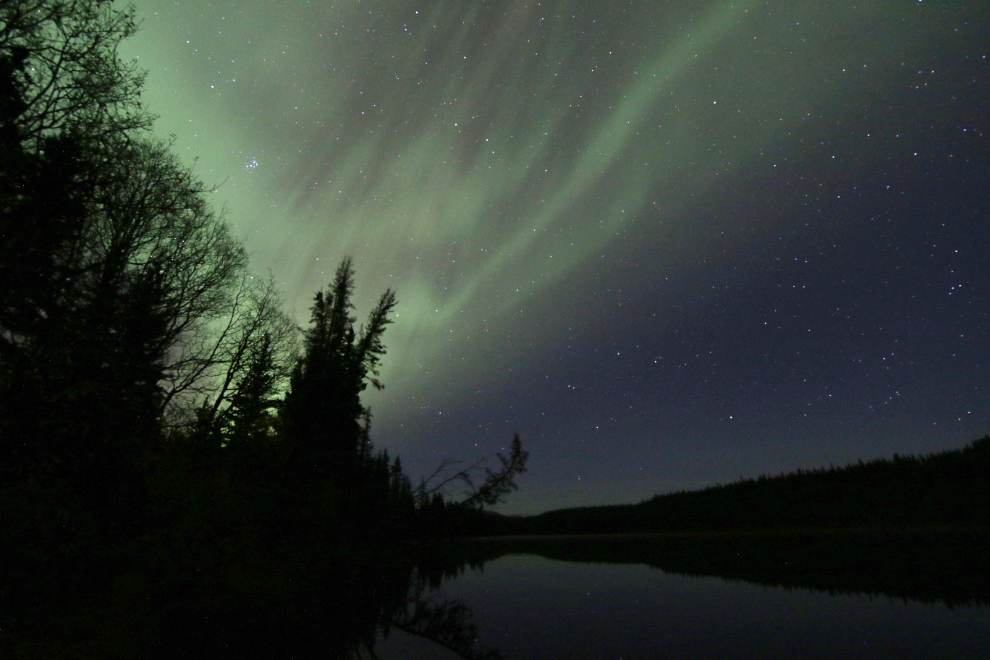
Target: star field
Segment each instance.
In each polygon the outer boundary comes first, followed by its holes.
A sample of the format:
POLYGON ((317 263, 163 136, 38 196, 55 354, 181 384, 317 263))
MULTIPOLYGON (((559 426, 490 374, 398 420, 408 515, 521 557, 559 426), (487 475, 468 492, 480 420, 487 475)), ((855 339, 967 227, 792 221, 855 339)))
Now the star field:
POLYGON ((533 459, 505 513, 531 513, 564 506, 638 501, 658 493, 795 469, 954 448, 990 432, 990 32, 990 11, 980 3, 869 0, 856 3, 422 0, 315 2, 145 2, 137 4, 144 25, 123 54, 148 70, 146 98, 161 136, 176 135, 175 149, 215 191, 212 197, 247 244, 255 270, 275 273, 299 322, 306 322, 312 294, 328 282, 341 257, 353 254, 363 314, 386 286, 398 291, 398 313, 386 336, 385 391, 370 396, 375 444, 399 455, 414 481, 448 456, 472 460, 505 449, 517 430, 533 459))

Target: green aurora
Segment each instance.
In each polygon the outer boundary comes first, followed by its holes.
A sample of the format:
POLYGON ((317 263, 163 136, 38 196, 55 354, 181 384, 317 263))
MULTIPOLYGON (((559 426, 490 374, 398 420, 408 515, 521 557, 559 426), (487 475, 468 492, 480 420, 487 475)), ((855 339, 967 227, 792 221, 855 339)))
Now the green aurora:
MULTIPOLYGON (((161 136, 176 135, 175 147, 208 184, 219 184, 213 197, 245 240, 259 275, 269 268, 284 286, 290 309, 304 322, 313 292, 328 282, 343 255, 354 255, 360 299, 367 305, 386 287, 396 288, 401 305, 386 342, 385 391, 373 397, 377 430, 403 454, 426 452, 421 468, 445 455, 471 452, 396 430, 413 417, 462 409, 541 375, 559 368, 562 339, 590 342, 624 323, 688 328, 715 313, 705 302, 708 273, 731 271, 734 287, 764 276, 764 254, 796 244, 809 233, 829 241, 856 240, 856 225, 835 223, 823 231, 789 208, 823 205, 823 191, 842 193, 879 166, 915 159, 919 141, 897 137, 899 100, 910 80, 926 82, 917 64, 963 52, 953 26, 966 21, 966 3, 902 2, 755 2, 395 1, 178 3, 145 0, 137 5, 144 27, 124 54, 149 71, 145 96, 161 136), (767 206, 766 215, 733 215, 742 203, 767 206), (628 300, 631 317, 615 316, 614 303, 628 300)), ((597 497, 584 486, 562 479, 538 489, 530 509, 597 497)), ((472 420, 461 425, 482 428, 463 447, 496 450, 510 438, 503 427, 472 420)), ((628 485, 616 488, 615 500, 648 495, 670 483, 656 477, 644 492, 628 485)), ((533 385, 520 393, 553 408, 553 396, 533 385)), ((864 456, 878 447, 854 445, 846 450, 864 456)))

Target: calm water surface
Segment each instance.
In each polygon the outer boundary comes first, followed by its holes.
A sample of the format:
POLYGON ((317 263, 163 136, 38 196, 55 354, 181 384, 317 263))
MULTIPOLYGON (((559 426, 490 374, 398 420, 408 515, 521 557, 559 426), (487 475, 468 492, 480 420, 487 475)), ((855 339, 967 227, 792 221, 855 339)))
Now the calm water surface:
MULTIPOLYGON (((443 583, 432 597, 463 601, 473 612, 480 647, 498 650, 510 658, 610 658, 627 660, 649 658, 990 658, 990 607, 950 607, 944 604, 928 604, 883 596, 831 595, 806 589, 787 589, 713 577, 688 577, 640 564, 576 563, 527 554, 507 554, 443 583)), ((394 630, 374 647, 379 658, 457 658, 438 645, 394 630)))

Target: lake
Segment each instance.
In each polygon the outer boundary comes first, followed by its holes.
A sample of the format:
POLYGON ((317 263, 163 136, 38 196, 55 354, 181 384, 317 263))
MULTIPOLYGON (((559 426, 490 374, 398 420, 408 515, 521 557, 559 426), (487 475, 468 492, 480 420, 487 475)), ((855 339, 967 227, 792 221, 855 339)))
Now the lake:
POLYGON ((165 576, 157 586, 143 573, 121 573, 105 593, 54 591, 23 599, 0 620, 0 657, 104 658, 243 657, 404 660, 458 658, 473 660, 520 659, 755 658, 990 658, 990 529, 912 530, 871 530, 495 538, 333 547, 322 565, 272 578, 272 572, 225 571, 222 565, 188 575, 165 576))
MULTIPOLYGON (((987 548, 984 535, 803 535, 732 537, 601 537, 478 541, 466 551, 476 556, 460 574, 422 591, 420 599, 438 603, 462 602, 469 610, 479 651, 494 650, 512 658, 837 658, 990 658, 990 605, 980 556, 987 548), (738 565, 726 558, 739 557, 738 565)), ((394 629, 375 643, 374 654, 382 658, 462 658, 431 641, 394 629)))

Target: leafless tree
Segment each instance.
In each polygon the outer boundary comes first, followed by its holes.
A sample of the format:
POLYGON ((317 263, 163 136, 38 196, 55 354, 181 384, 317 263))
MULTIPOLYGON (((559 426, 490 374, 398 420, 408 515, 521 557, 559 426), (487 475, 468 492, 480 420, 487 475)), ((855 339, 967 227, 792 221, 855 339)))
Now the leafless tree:
MULTIPOLYGON (((222 217, 207 201, 211 191, 172 153, 172 142, 158 140, 148 133, 153 118, 139 102, 144 73, 119 58, 118 44, 136 31, 133 6, 121 7, 108 0, 0 0, 0 62, 3 66, 4 101, 0 121, 8 147, 26 155, 4 162, 4 175, 8 175, 0 227, 8 240, 28 246, 36 243, 38 214, 52 216, 51 225, 65 228, 37 261, 48 272, 25 285, 20 299, 0 296, 1 302, 31 320, 0 329, 6 346, 31 347, 30 333, 44 325, 53 338, 73 323, 95 366, 113 363, 113 355, 98 357, 102 335, 120 335, 135 317, 121 311, 134 297, 133 287, 154 285, 155 328, 143 353, 154 357, 155 369, 161 375, 158 414, 175 423, 194 399, 208 398, 214 414, 223 409, 260 336, 267 336, 274 357, 290 367, 292 326, 279 310, 280 299, 273 283, 263 284, 249 275, 247 254, 222 217), (6 169, 46 162, 46 150, 70 150, 73 155, 64 169, 73 182, 64 197, 72 201, 72 216, 63 218, 46 197, 44 185, 27 186, 14 177, 31 175, 6 169), (83 329, 81 318, 91 319, 83 329)), ((0 253, 0 273, 16 272, 16 253, 0 253)))
POLYGON ((527 470, 526 465, 530 453, 522 449, 519 433, 515 433, 511 444, 509 456, 504 456, 500 453, 496 454, 501 466, 494 470, 484 466, 484 459, 480 460, 468 467, 451 474, 450 470, 461 462, 450 459, 444 460, 436 470, 413 491, 413 495, 422 502, 435 493, 443 493, 454 483, 461 483, 466 489, 461 500, 453 502, 455 506, 468 507, 483 505, 493 505, 501 501, 509 494, 517 489, 515 477, 527 470))
POLYGON ((296 360, 300 342, 300 333, 293 321, 282 309, 283 298, 274 279, 261 280, 245 273, 229 303, 226 315, 194 337, 195 346, 181 346, 182 352, 170 369, 167 383, 166 404, 172 408, 170 417, 176 422, 184 421, 191 409, 190 402, 194 399, 204 400, 208 420, 221 425, 240 384, 263 349, 270 363, 273 394, 285 388, 296 360))
POLYGON ((111 0, 3 0, 0 4, 0 51, 18 52, 25 56, 28 66, 17 74, 21 79, 23 109, 18 122, 22 138, 29 149, 39 149, 43 139, 51 134, 71 129, 76 136, 92 141, 149 129, 154 118, 141 105, 140 92, 145 76, 133 63, 124 63, 118 55, 119 44, 137 31, 133 5, 121 7, 111 0))

